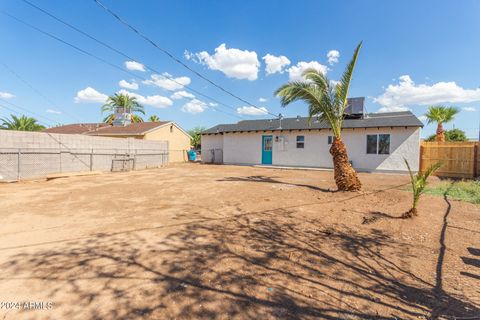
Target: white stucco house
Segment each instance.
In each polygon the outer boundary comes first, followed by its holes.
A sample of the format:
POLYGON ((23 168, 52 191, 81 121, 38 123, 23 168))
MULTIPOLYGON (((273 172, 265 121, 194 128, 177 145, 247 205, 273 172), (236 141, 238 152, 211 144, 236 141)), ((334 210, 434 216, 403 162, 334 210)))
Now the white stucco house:
MULTIPOLYGON (((333 168, 332 158, 329 151, 332 140, 332 133, 327 124, 313 120, 309 126, 307 117, 297 117, 295 118, 251 120, 241 121, 235 124, 221 124, 213 127, 203 132, 201 141, 202 161, 206 163, 216 163, 246 165, 262 165, 327 168, 333 168)), ((402 172, 407 170, 403 159, 407 158, 413 170, 418 170, 419 164, 419 158, 420 130, 423 125, 421 121, 409 111, 401 112, 363 114, 363 99, 362 102, 362 112, 347 115, 343 123, 342 138, 346 145, 349 157, 354 168, 359 171, 402 172)))

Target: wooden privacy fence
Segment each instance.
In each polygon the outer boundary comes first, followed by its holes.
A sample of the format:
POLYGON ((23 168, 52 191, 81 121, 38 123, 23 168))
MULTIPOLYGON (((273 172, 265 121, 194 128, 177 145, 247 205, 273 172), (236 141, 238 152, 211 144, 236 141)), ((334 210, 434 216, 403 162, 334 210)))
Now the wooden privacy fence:
POLYGON ((479 142, 422 142, 420 148, 420 171, 423 171, 435 162, 442 161, 443 165, 436 173, 437 176, 464 178, 472 178, 480 176, 480 169, 479 142))

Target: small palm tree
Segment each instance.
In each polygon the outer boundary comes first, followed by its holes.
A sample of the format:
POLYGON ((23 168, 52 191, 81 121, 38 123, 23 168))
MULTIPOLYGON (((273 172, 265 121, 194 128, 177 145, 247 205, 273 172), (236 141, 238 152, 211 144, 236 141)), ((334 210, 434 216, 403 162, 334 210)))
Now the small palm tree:
POLYGON ((132 122, 143 122, 143 119, 139 116, 133 113, 140 113, 145 115, 144 108, 141 104, 139 104, 136 98, 127 94, 122 94, 116 93, 112 96, 109 96, 106 102, 101 109, 102 113, 107 112, 111 113, 103 119, 103 122, 110 123, 115 119, 114 113, 126 113, 131 114, 131 118, 132 122))
POLYGON ((46 128, 45 126, 38 124, 36 119, 34 118, 23 115, 19 117, 11 115, 11 119, 5 119, 7 118, 0 119, 2 122, 1 129, 13 130, 24 131, 40 131, 46 128))
POLYGON ((308 81, 300 81, 290 82, 280 87, 274 94, 281 97, 282 107, 298 100, 303 100, 308 104, 309 110, 309 122, 312 117, 316 117, 320 120, 328 123, 332 130, 334 138, 330 151, 333 158, 335 180, 338 190, 345 191, 355 191, 361 189, 361 183, 355 171, 349 161, 346 147, 341 138, 341 133, 345 110, 347 106, 347 99, 353 72, 362 43, 360 42, 356 48, 352 59, 343 74, 340 82, 335 85, 331 83, 323 73, 313 69, 306 70, 303 75, 308 81))
POLYGON ((152 115, 151 117, 150 115, 149 121, 152 122, 160 122, 160 118, 156 115, 152 115))
POLYGON ((410 175, 411 184, 413 196, 412 207, 408 211, 403 214, 402 218, 411 218, 417 215, 417 205, 421 195, 426 191, 424 190, 427 185, 427 181, 428 177, 436 171, 442 166, 442 162, 437 162, 428 167, 425 172, 418 172, 415 176, 413 173, 407 160, 404 158, 406 164, 410 175))
POLYGON ((438 106, 430 106, 425 116, 426 116, 428 120, 428 124, 435 122, 437 123, 436 138, 436 142, 444 142, 445 138, 443 126, 443 123, 447 123, 453 120, 455 116, 459 111, 459 109, 454 107, 438 106))

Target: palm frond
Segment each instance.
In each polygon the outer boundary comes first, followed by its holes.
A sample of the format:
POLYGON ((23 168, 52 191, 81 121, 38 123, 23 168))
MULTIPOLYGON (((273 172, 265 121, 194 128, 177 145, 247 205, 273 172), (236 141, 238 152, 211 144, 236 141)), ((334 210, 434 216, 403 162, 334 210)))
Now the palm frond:
POLYGON ((347 104, 347 100, 350 86, 358 55, 362 45, 361 41, 357 46, 355 50, 352 58, 346 68, 342 76, 340 81, 335 88, 336 98, 341 109, 341 113, 343 114, 345 110, 347 104))
POLYGON ((446 123, 452 121, 457 113, 459 112, 459 109, 455 107, 450 107, 439 105, 435 106, 429 106, 428 111, 425 115, 428 121, 426 122, 429 124, 434 122, 439 123, 446 123))

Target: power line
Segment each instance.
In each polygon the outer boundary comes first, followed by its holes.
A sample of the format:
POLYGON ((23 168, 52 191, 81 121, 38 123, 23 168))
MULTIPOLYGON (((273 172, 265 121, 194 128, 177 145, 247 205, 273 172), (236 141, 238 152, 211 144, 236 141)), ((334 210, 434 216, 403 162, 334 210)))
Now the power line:
MULTIPOLYGON (((142 38, 156 48, 165 54, 170 58, 188 70, 196 75, 219 89, 224 92, 248 105, 260 110, 264 111, 265 110, 251 103, 228 90, 217 84, 190 67, 175 56, 167 50, 161 47, 156 43, 144 34, 134 27, 111 10, 98 0, 93 0, 95 3, 111 15, 120 22, 126 26, 136 34, 142 38)), ((268 114, 272 115, 276 118, 278 116, 268 111, 268 114)))
MULTIPOLYGON (((138 75, 122 68, 114 64, 110 63, 110 62, 87 51, 82 49, 77 46, 66 41, 48 32, 34 26, 29 23, 22 20, 4 11, 0 11, 0 12, 17 21, 18 22, 23 24, 33 29, 66 45, 80 52, 112 67, 128 74, 136 78, 146 81, 149 80, 144 77, 138 75)), ((238 118, 243 120, 243 118, 233 114, 228 113, 222 110, 216 108, 211 106, 216 110, 226 114, 233 117, 238 118)), ((213 101, 217 101, 214 98, 213 101)))
MULTIPOLYGON (((1 105, 0 103, 0 109, 3 108, 4 108, 16 114, 21 116, 25 114, 23 114, 21 113, 4 105, 1 105)), ((42 124, 48 127, 51 125, 43 121, 36 119, 38 123, 42 124)))
MULTIPOLYGON (((35 92, 45 100, 53 107, 57 109, 61 109, 60 107, 45 95, 39 90, 37 89, 26 80, 17 73, 10 67, 4 63, 2 61, 1 63, 5 69, 11 73, 26 85, 33 91, 35 92)), ((63 110, 62 111, 63 113, 69 117, 77 121, 82 121, 77 117, 73 116, 63 110)))
MULTIPOLYGON (((85 36, 101 45, 114 52, 129 60, 140 61, 140 60, 126 54, 120 50, 115 48, 108 44, 104 42, 62 19, 47 11, 27 0, 21 0, 25 3, 55 20, 61 23, 75 31, 85 36)), ((164 75, 159 71, 149 65, 143 64, 148 70, 157 74, 164 79, 167 79, 183 87, 187 88, 187 90, 195 93, 201 96, 214 102, 236 111, 236 109, 212 97, 202 93, 197 90, 190 87, 179 82, 174 78, 170 76, 164 75)), ((237 118, 243 119, 241 116, 237 118)))
MULTIPOLYGON (((6 100, 2 98, 0 98, 0 102, 1 101, 21 110, 28 113, 44 119, 48 121, 53 123, 54 124, 59 122, 57 121, 41 115, 35 112, 25 108, 13 103, 6 100)), ((2 107, 9 110, 14 112, 18 114, 21 114, 17 111, 13 110, 10 108, 4 105, 0 105, 2 107)), ((43 123, 49 126, 52 124, 49 124, 44 121, 38 120, 38 121, 43 123)))

